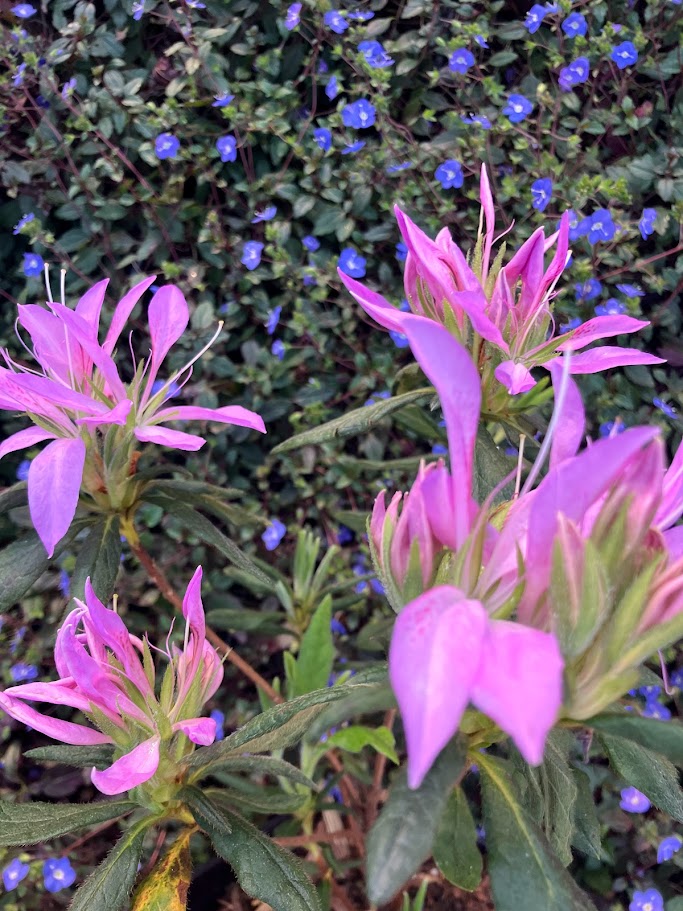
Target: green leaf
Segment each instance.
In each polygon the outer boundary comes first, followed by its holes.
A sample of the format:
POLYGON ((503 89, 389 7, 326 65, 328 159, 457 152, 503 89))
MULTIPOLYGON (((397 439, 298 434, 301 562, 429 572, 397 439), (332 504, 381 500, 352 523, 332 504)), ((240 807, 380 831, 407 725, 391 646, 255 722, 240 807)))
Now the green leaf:
POLYGON ((683 724, 678 720, 663 721, 639 716, 624 712, 623 714, 615 713, 608 713, 597 715, 585 722, 587 726, 601 732, 615 734, 640 744, 664 756, 676 765, 683 767, 683 724))
POLYGON ((338 438, 343 438, 357 435, 366 431, 396 411, 410 404, 432 398, 435 394, 432 388, 413 391, 397 396, 351 411, 336 419, 296 435, 274 447, 271 454, 279 454, 308 445, 315 445, 338 438))
POLYGON ((68 547, 78 531, 77 527, 72 526, 68 533, 58 544, 53 558, 48 557, 44 545, 34 530, 29 531, 0 551, 0 613, 17 603, 62 551, 68 547), (21 567, 21 571, 17 572, 17 567, 21 567))
POLYGON ((399 773, 391 788, 388 799, 367 838, 367 893, 372 904, 383 905, 392 898, 430 855, 446 796, 465 767, 467 750, 461 741, 455 739, 442 751, 418 790, 408 788, 404 769, 399 773))
POLYGON ((28 501, 27 488, 27 482, 23 481, 16 484, 0 493, 0 514, 3 514, 12 509, 26 506, 28 501))
POLYGON ((198 824, 208 835, 217 853, 230 864, 242 889, 250 896, 271 906, 274 911, 320 911, 320 904, 316 890, 304 871, 301 861, 292 854, 277 845, 242 817, 228 809, 214 804, 211 815, 207 816, 199 806, 190 806, 198 824))
POLYGON ((54 744, 25 751, 24 756, 37 761, 56 762, 81 768, 90 768, 94 766, 99 769, 106 768, 113 763, 114 747, 106 744, 100 745, 82 746, 59 744, 54 744))
POLYGON ((601 834, 593 790, 589 776, 581 770, 573 769, 574 778, 577 789, 577 798, 574 805, 574 831, 572 837, 572 845, 586 855, 600 859, 602 855, 601 834))
POLYGON ((36 802, 19 804, 4 802, 0 803, 0 847, 35 844, 47 841, 80 828, 89 827, 131 812, 136 808, 137 804, 124 800, 118 801, 105 801, 83 804, 48 803, 36 802))
MULTIPOLYGON (((473 495, 480 504, 491 492, 514 468, 514 460, 504 454, 498 447, 486 429, 480 426, 477 435, 474 457, 473 488, 473 495)), ((514 482, 510 481, 496 496, 493 501, 494 505, 510 499, 514 492, 514 482)))
POLYGON ((292 688, 292 696, 298 696, 325 687, 332 671, 335 649, 330 625, 331 617, 332 599, 327 595, 314 613, 302 638, 296 665, 295 677, 292 688))
POLYGON ((114 593, 120 564, 121 548, 119 521, 118 516, 108 516, 101 519, 89 529, 87 536, 80 546, 71 582, 71 596, 83 599, 85 582, 89 576, 96 595, 105 604, 109 601, 114 593))
POLYGON ((542 832, 529 817, 513 781, 511 766, 503 761, 482 753, 478 760, 482 786, 484 821, 487 838, 488 865, 496 911, 563 911, 595 911, 595 907, 586 895, 580 890, 554 853, 542 832))
POLYGON ((566 867, 572 862, 571 842, 574 826, 574 807, 577 797, 577 785, 567 758, 573 744, 573 738, 567 731, 554 731, 548 736, 542 765, 537 769, 541 782, 541 792, 543 796, 543 830, 554 851, 566 867))
POLYGON ((395 697, 388 681, 384 681, 376 683, 360 684, 354 676, 352 684, 345 687, 347 695, 323 710, 313 723, 307 735, 307 739, 316 740, 324 733, 340 723, 360 714, 368 714, 378 712, 383 712, 396 707, 395 697))
POLYGON ((449 882, 467 891, 474 891, 480 884, 483 864, 482 857, 477 845, 477 830, 466 797, 461 788, 457 787, 452 791, 439 821, 433 848, 433 857, 440 871, 449 882))
POLYGON ((683 791, 680 786, 678 773, 674 765, 663 756, 632 741, 620 736, 600 732, 599 737, 607 751, 611 766, 628 784, 634 786, 649 798, 655 806, 667 813, 679 822, 683 822, 683 791))
POLYGON ((506 66, 515 61, 518 56, 516 52, 509 50, 501 51, 491 56, 487 62, 490 65, 496 67, 501 67, 506 66))
POLYGON ((212 764, 210 769, 192 776, 191 783, 208 774, 214 775, 219 772, 233 773, 238 772, 246 772, 261 775, 266 775, 276 778, 285 778, 313 790, 317 789, 316 784, 306 775, 295 766, 290 763, 276 757, 256 756, 236 756, 226 758, 222 762, 212 764))
POLYGON ((140 885, 134 894, 132 911, 185 911, 187 904, 187 895, 191 879, 192 863, 189 843, 192 831, 186 829, 172 845, 166 854, 155 866, 151 873, 140 885))
POLYGON ((369 746, 398 765, 399 760, 395 750, 395 740, 392 732, 386 727, 373 728, 357 725, 353 725, 342 729, 329 736, 322 746, 325 751, 332 747, 337 747, 352 753, 359 753, 364 747, 369 746))

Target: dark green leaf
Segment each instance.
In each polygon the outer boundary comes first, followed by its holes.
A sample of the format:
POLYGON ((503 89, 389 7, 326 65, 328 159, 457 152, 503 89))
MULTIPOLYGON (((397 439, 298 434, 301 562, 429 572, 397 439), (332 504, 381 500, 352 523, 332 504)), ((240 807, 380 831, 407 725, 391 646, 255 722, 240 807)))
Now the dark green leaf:
MULTIPOLYGON (((251 756, 237 756, 226 758, 222 762, 213 764, 204 774, 214 774, 218 772, 244 772, 261 775, 266 775, 276 778, 286 778, 313 790, 317 789, 315 783, 296 767, 290 763, 276 757, 258 756, 251 756)), ((193 776, 192 780, 196 780, 202 774, 193 776)))
POLYGON ((331 673, 334 659, 335 649, 330 625, 332 601, 330 597, 326 597, 314 613, 302 638, 299 652, 296 662, 296 667, 291 696, 298 696, 325 687, 331 673))
POLYGON ((4 802, 0 803, 0 846, 27 845, 47 841, 77 829, 93 826, 110 819, 129 813, 136 808, 136 804, 121 799, 120 801, 106 801, 84 804, 45 803, 37 802, 19 804, 4 802))
POLYGON ((367 885, 368 897, 373 904, 382 905, 393 897, 431 854, 435 835, 446 797, 465 767, 466 753, 464 744, 455 739, 444 749, 419 788, 414 790, 408 787, 404 769, 399 773, 391 788, 388 799, 367 838, 367 885))
POLYGON ((44 545, 34 530, 29 531, 0 551, 0 612, 6 610, 20 600, 23 596, 45 571, 56 557, 71 543, 76 531, 72 528, 58 545, 53 558, 48 557, 44 545))
POLYGON ((387 727, 373 728, 357 725, 353 725, 341 729, 330 735, 321 748, 329 748, 336 747, 354 753, 359 753, 364 747, 369 746, 398 765, 399 761, 395 751, 395 741, 392 733, 387 727))
POLYGON ((482 874, 482 857, 477 845, 477 832, 466 797, 461 788, 457 787, 451 793, 443 813, 440 818, 433 847, 434 860, 441 872, 449 882, 467 891, 473 891, 479 886, 482 874))
POLYGON ((16 484, 5 490, 0 493, 0 514, 4 514, 10 510, 27 505, 27 482, 23 481, 16 484))
POLYGON ((106 604, 111 598, 115 590, 116 581, 120 565, 121 546, 118 516, 108 516, 103 518, 90 528, 85 539, 80 546, 71 582, 71 596, 83 599, 86 580, 89 576, 97 597, 106 604))
POLYGON ((311 726, 307 736, 311 740, 317 739, 324 733, 341 722, 361 714, 366 714, 385 711, 396 707, 395 697, 388 681, 363 685, 356 682, 356 677, 352 677, 352 684, 345 687, 347 695, 323 710, 311 726))
POLYGON ((571 843, 574 826, 574 807, 577 797, 577 787, 572 768, 568 764, 567 756, 573 744, 573 738, 567 731, 553 731, 547 739, 543 762, 540 768, 544 800, 543 829, 553 849, 561 861, 566 867, 572 862, 571 843))
POLYGON ((581 770, 574 769, 573 774, 577 789, 577 797, 574 807, 574 831, 571 844, 586 855, 600 859, 602 855, 601 834, 594 796, 589 776, 581 770))
POLYGON ((592 718, 585 722, 587 726, 601 732, 618 735, 633 741, 663 755, 676 765, 683 767, 683 724, 677 720, 663 721, 639 716, 629 713, 605 713, 592 718))
POLYGON ((280 634, 282 627, 282 615, 274 611, 267 611, 252 610, 245 608, 216 608, 206 612, 206 622, 214 629, 251 632, 260 632, 264 634, 280 634))
MULTIPOLYGON (((501 451, 485 428, 480 428, 477 434, 474 459, 473 495, 480 504, 491 492, 514 468, 515 460, 508 457, 501 451)), ((494 505, 510 499, 514 491, 514 482, 510 481, 496 496, 493 501, 494 505)))
POLYGON ((55 744, 29 750, 24 753, 24 757, 39 761, 56 762, 81 768, 89 768, 94 767, 101 769, 108 767, 113 761, 114 747, 109 745, 80 746, 60 744, 55 744))
POLYGON ((206 831, 224 834, 230 834, 231 830, 230 822, 225 816, 221 807, 199 788, 192 786, 183 789, 180 793, 180 799, 185 802, 195 817, 200 815, 207 825, 201 825, 206 831))
POLYGON ((611 766, 628 784, 634 786, 648 797, 656 807, 666 812, 679 822, 683 822, 683 791, 680 786, 678 773, 674 765, 663 756, 626 738, 601 732, 599 737, 607 751, 611 766))

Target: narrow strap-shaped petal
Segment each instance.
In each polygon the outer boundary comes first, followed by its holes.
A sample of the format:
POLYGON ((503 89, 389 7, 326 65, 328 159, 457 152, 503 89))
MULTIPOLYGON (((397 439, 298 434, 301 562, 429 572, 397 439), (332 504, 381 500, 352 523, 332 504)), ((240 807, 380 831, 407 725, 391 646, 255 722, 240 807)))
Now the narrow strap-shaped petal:
POLYGON ((55 435, 39 427, 35 426, 26 429, 13 434, 0 444, 0 459, 10 453, 28 448, 39 443, 49 439, 56 439, 55 435))
POLYGON ((587 321, 568 333, 566 338, 559 343, 556 350, 561 352, 569 350, 576 351, 597 340, 638 331, 650 325, 649 321, 644 321, 625 315, 605 315, 595 317, 587 321))
POLYGON ((19 700, 0 692, 0 709, 16 720, 56 740, 73 745, 91 745, 111 743, 111 739, 100 732, 76 723, 56 719, 41 713, 19 700))
POLYGON ((133 404, 128 398, 122 400, 107 413, 100 415, 78 419, 76 425, 85 425, 91 427, 97 427, 101 425, 116 424, 121 426, 125 425, 133 404))
POLYGON ((38 398, 43 398, 49 402, 73 412, 89 415, 102 414, 109 410, 108 406, 103 403, 88 396, 68 388, 46 377, 29 374, 16 374, 13 382, 22 389, 38 398))
POLYGON ((481 651, 488 622, 487 614, 480 602, 466 599, 462 592, 451 586, 439 586, 423 594, 408 604, 399 615, 394 628, 389 655, 389 676, 402 714, 408 750, 408 783, 411 788, 418 788, 437 756, 455 733, 468 702, 481 659, 481 651))
POLYGON ((215 739, 217 726, 213 718, 199 718, 189 719, 175 723, 172 727, 174 732, 180 731, 184 734, 194 743, 200 745, 207 746, 213 743, 215 739))
POLYGON ((35 355, 46 375, 58 377, 63 383, 71 384, 75 378, 79 383, 84 377, 85 362, 83 354, 76 340, 70 337, 56 316, 43 307, 36 305, 18 305, 18 323, 30 334, 35 355))
POLYGON ((358 281, 346 275, 342 270, 338 269, 338 275, 348 290, 365 311, 369 315, 381 326, 391 331, 403 332, 403 320, 406 314, 394 306, 381 295, 367 287, 358 281))
POLYGON ((120 300, 115 309, 109 329, 102 347, 107 354, 111 355, 122 331, 132 311, 146 290, 154 283, 157 276, 153 275, 145 278, 139 282, 120 300))
POLYGON ((654 524, 661 529, 668 529, 683 513, 683 444, 680 444, 669 467, 664 476, 662 501, 656 515, 654 524))
POLYGON ((494 238, 495 226, 495 209, 488 176, 485 164, 482 164, 480 178, 480 199, 485 221, 484 247, 483 251, 482 270, 483 281, 485 281, 488 272, 490 261, 490 255, 494 238))
POLYGON ((183 600, 182 608, 188 630, 185 637, 185 642, 184 685, 180 685, 181 692, 178 698, 178 702, 182 702, 199 668, 203 652, 206 628, 204 611, 201 596, 201 585, 203 573, 202 567, 198 566, 187 587, 183 600))
POLYGON ((527 392, 537 384, 531 372, 524 364, 509 360, 500 363, 495 369, 494 374, 496 378, 502 385, 506 387, 511 395, 515 395, 527 392))
POLYGON ((176 420, 185 421, 189 420, 212 421, 219 423, 224 423, 247 427, 262 433, 266 433, 265 425, 261 416, 254 412, 241 406, 226 406, 216 409, 194 406, 171 406, 154 414, 152 421, 167 421, 176 420))
POLYGON ((544 267, 544 234, 543 229, 539 227, 520 248, 503 270, 510 287, 514 291, 517 282, 521 280, 522 287, 517 306, 519 310, 521 320, 535 319, 536 315, 534 304, 538 296, 539 287, 542 282, 544 267))
POLYGON ((85 443, 79 438, 56 439, 31 461, 28 474, 28 500, 30 513, 35 529, 44 545, 49 557, 53 556, 55 547, 69 529, 77 507, 86 453, 85 443))
POLYGON ((23 411, 46 418, 64 430, 64 435, 69 436, 73 434, 75 428, 69 417, 65 415, 63 411, 45 398, 40 392, 36 393, 19 382, 25 376, 0 368, 0 405, 6 409, 23 411))
POLYGON ((74 312, 86 323, 89 328, 91 338, 97 341, 101 311, 109 281, 109 279, 105 279, 97 283, 84 294, 80 299, 77 304, 74 312))
MULTIPOLYGON (((628 348, 616 346, 602 346, 575 355, 571 358, 570 373, 574 375, 590 374, 621 366, 644 365, 651 365, 665 363, 665 359, 647 353, 634 348, 628 348)), ((542 365, 546 367, 557 359, 553 358, 542 365)))
POLYGON ((94 786, 103 793, 110 796, 126 792, 149 780, 156 773, 159 763, 159 750, 160 740, 159 736, 155 736, 138 745, 128 753, 122 756, 106 769, 102 770, 93 769, 91 773, 91 779, 94 786))
POLYGON ((176 285, 165 285, 155 293, 149 305, 148 316, 152 350, 151 371, 154 375, 172 346, 182 335, 187 327, 189 320, 189 310, 187 302, 181 290, 176 285))
POLYGON ((683 524, 664 531, 664 539, 670 556, 670 560, 673 561, 683 558, 683 524))
POLYGON ((134 432, 137 439, 141 442, 150 442, 176 449, 187 451, 198 451, 206 442, 204 438, 194 435, 159 426, 144 426, 136 428, 134 432))
MULTIPOLYGON (((585 412, 581 395, 576 384, 571 378, 567 376, 567 384, 561 413, 558 417, 551 444, 550 465, 552 467, 575 455, 580 447, 585 435, 585 412)), ((550 370, 555 390, 558 389, 563 373, 561 363, 556 362, 550 365, 550 370)))
POLYGON ((10 697, 33 702, 44 702, 56 705, 65 705, 86 712, 90 710, 90 701, 81 693, 71 679, 67 681, 60 680, 56 681, 27 683, 7 688, 4 693, 10 697))

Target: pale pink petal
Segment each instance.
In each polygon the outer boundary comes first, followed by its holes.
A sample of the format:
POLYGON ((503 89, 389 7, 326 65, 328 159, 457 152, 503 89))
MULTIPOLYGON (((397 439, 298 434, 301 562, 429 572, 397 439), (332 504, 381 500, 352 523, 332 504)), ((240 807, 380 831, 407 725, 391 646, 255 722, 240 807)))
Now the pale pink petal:
POLYGON ((450 272, 457 291, 464 291, 481 292, 481 285, 478 278, 470 267, 465 256, 458 245, 454 242, 448 228, 444 227, 436 236, 435 243, 443 252, 442 258, 450 272))
POLYGON ((509 354, 509 346, 505 341, 499 329, 493 322, 486 313, 488 303, 483 291, 480 289, 476 291, 463 291, 448 294, 448 299, 452 305, 460 308, 466 313, 472 324, 473 329, 483 338, 493 343, 503 351, 509 354))
MULTIPOLYGON (((455 524, 452 518, 455 513, 454 485, 449 473, 443 465, 438 465, 424 480, 422 487, 422 493, 430 525, 435 537, 444 545, 456 551, 459 545, 456 533, 455 524)), ((463 490, 462 495, 469 493, 463 490)))
POLYGON ((680 525, 667 530, 663 533, 666 546, 670 556, 670 561, 675 561, 683 556, 683 525, 680 525))
POLYGON ((653 524, 660 529, 665 529, 671 526, 683 513, 683 444, 680 444, 669 467, 664 476, 662 500, 653 524))
POLYGON ((105 413, 109 410, 106 404, 66 387, 61 384, 46 377, 29 374, 15 374, 13 383, 28 394, 74 412, 92 415, 105 413))
POLYGON ((47 716, 4 693, 0 692, 0 709, 16 720, 56 740, 73 745, 91 745, 111 743, 111 739, 100 732, 72 722, 64 721, 47 716))
POLYGON ((152 352, 151 366, 152 374, 156 371, 172 346, 182 335, 187 327, 189 320, 189 310, 187 302, 181 290, 176 285, 165 285, 156 292, 149 304, 148 315, 152 352))
POLYGON ((550 264, 543 277, 542 284, 543 294, 552 286, 555 281, 563 271, 566 265, 569 251, 568 247, 569 239, 569 213, 565 212, 562 216, 560 222, 559 230, 549 237, 546 242, 544 253, 557 241, 557 246, 555 254, 550 264))
POLYGON ((99 344, 96 337, 91 336, 91 326, 77 314, 61 304, 52 303, 51 307, 60 321, 68 327, 68 333, 75 337, 83 350, 98 369, 106 381, 108 390, 117 402, 127 397, 126 389, 120 378, 115 364, 111 357, 99 344))
POLYGON ((55 435, 39 427, 31 427, 13 434, 0 444, 0 459, 10 453, 28 448, 34 445, 49 439, 56 439, 55 435))
MULTIPOLYGON (((648 365, 665 363, 665 359, 646 353, 637 349, 612 346, 604 346, 574 355, 571 360, 570 373, 578 375, 594 373, 620 366, 641 365, 648 365)), ((557 358, 553 358, 542 365, 547 367, 557 358)))
POLYGON ((102 347, 107 354, 111 355, 122 331, 132 311, 146 290, 154 283, 156 276, 149 276, 136 284, 120 301, 117 305, 108 331, 102 347))
POLYGON ((359 282, 345 274, 342 270, 337 269, 340 278, 348 290, 365 311, 380 325, 387 329, 402 333, 405 313, 394 306, 378 293, 371 290, 359 282))
POLYGON ((219 423, 225 423, 246 427, 266 434, 265 425, 262 418, 256 413, 241 406, 226 406, 216 409, 192 406, 170 406, 154 414, 153 421, 188 420, 213 421, 219 423))
MULTIPOLYGON (((558 417, 551 444, 550 465, 552 467, 575 455, 580 447, 585 435, 585 412, 581 396, 576 383, 568 376, 565 381, 567 383, 561 412, 558 417)), ((562 381, 562 365, 556 362, 549 367, 551 373, 556 396, 555 402, 557 407, 557 391, 562 381)))
POLYGON ((480 179, 480 199, 485 219, 485 235, 482 268, 482 274, 484 278, 487 276, 490 262, 490 254, 494 238, 495 224, 495 215, 494 204, 487 172, 485 164, 482 163, 480 179))
POLYGON ((511 736, 525 760, 533 766, 542 762, 546 737, 555 722, 562 703, 563 679, 563 661, 555 635, 507 621, 491 621, 481 647, 482 659, 472 686, 472 703, 511 736))
POLYGON ((197 451, 204 445, 205 439, 201 437, 159 426, 144 426, 135 429, 134 433, 137 439, 142 442, 150 442, 176 449, 187 451, 197 451))
POLYGON ((539 227, 520 248, 503 270, 511 289, 521 280, 522 286, 517 305, 522 319, 525 320, 535 315, 534 310, 534 305, 537 300, 539 287, 542 283, 544 267, 544 234, 543 229, 539 227))
POLYGON ((48 375, 57 377, 66 383, 71 384, 71 374, 75 374, 75 378, 80 381, 83 377, 84 362, 82 353, 75 339, 69 338, 56 316, 41 306, 33 305, 18 305, 18 323, 30 334, 35 356, 48 375))
POLYGON ((205 641, 203 651, 201 696, 201 700, 202 704, 206 703, 215 693, 221 685, 224 675, 224 665, 215 649, 209 642, 205 641))
POLYGON ((78 689, 71 677, 66 680, 62 680, 46 682, 36 682, 9 687, 4 691, 6 696, 32 702, 44 702, 56 705, 65 705, 86 712, 90 710, 90 701, 78 689))
POLYGON ((110 424, 125 425, 133 404, 131 400, 127 399, 123 399, 113 408, 109 412, 102 415, 78 419, 75 424, 93 427, 110 424))
POLYGON ((567 338, 556 346, 558 352, 578 350, 595 341, 600 339, 638 331, 648 326, 649 322, 625 315, 605 315, 592 318, 567 334, 567 338))
POLYGON ((199 745, 208 746, 214 742, 216 734, 216 721, 210 718, 195 718, 175 723, 172 727, 174 732, 180 731, 184 734, 194 743, 199 745))
POLYGON ((409 603, 400 613, 394 628, 389 655, 389 675, 403 719, 408 753, 408 783, 410 788, 418 788, 437 756, 455 733, 470 698, 470 694, 482 657, 481 650, 488 622, 486 611, 478 601, 468 600, 456 587, 440 586, 430 590, 409 603))
POLYGON ((0 367, 0 407, 9 410, 25 411, 38 416, 46 418, 65 431, 65 435, 71 435, 74 429, 72 421, 58 408, 46 400, 44 396, 33 392, 17 382, 23 376, 0 367))
POLYGON ((103 793, 110 796, 126 792, 149 780, 156 773, 159 763, 159 751, 160 739, 158 735, 141 743, 128 753, 122 756, 106 769, 102 770, 93 769, 91 773, 91 779, 94 786, 103 793))
POLYGON ((105 297, 107 287, 109 283, 109 279, 104 279, 96 284, 83 295, 78 302, 75 309, 75 313, 87 324, 90 330, 90 335, 92 339, 97 340, 101 310, 105 297))
POLYGON ((506 387, 511 395, 515 395, 527 392, 536 385, 536 381, 533 377, 531 371, 522 364, 511 360, 500 363, 495 369, 494 374, 496 378, 502 385, 506 387))
POLYGON ((69 529, 77 507, 86 453, 84 441, 78 438, 54 440, 31 461, 28 474, 28 500, 30 513, 35 529, 44 545, 49 557, 53 556, 55 547, 69 529))

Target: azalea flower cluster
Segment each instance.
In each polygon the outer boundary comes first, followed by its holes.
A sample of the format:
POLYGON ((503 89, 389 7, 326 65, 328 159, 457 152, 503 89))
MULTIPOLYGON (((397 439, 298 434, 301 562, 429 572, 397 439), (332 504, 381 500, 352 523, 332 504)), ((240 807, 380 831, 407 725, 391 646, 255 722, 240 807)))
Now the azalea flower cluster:
POLYGON ((189 307, 179 287, 167 284, 155 291, 147 309, 152 348, 148 359, 131 365, 129 382, 124 382, 114 360, 115 349, 131 312, 156 279, 153 275, 137 283, 118 303, 103 342, 98 339, 101 313, 108 281, 100 281, 79 300, 74 310, 53 299, 48 285, 48 305, 19 305, 18 326, 30 336, 30 352, 37 362, 37 369, 14 361, 7 350, 0 349, 7 367, 0 368, 0 408, 26 413, 35 426, 14 434, 0 444, 0 457, 50 440, 49 444, 31 463, 28 473, 28 499, 32 521, 50 557, 72 522, 82 494, 91 509, 124 514, 136 503, 141 488, 135 476, 138 444, 147 442, 187 451, 197 451, 206 439, 165 426, 168 422, 197 420, 238 425, 265 432, 261 416, 240 406, 209 408, 169 404, 167 400, 190 378, 193 365, 216 338, 221 326, 206 347, 172 375, 158 380, 159 373, 168 352, 184 333, 189 321, 189 307))
MULTIPOLYGON (((527 392, 537 384, 531 370, 538 367, 549 368, 565 351, 580 352, 572 357, 570 369, 573 374, 585 374, 625 365, 662 363, 662 359, 635 349, 607 346, 581 351, 593 342, 646 328, 649 323, 624 314, 598 316, 562 334, 556 334, 551 304, 557 283, 569 259, 569 213, 563 215, 557 232, 547 237, 539 227, 504 266, 504 245, 492 262, 495 228, 494 205, 486 169, 482 167, 480 186, 482 229, 470 261, 455 243, 446 227, 432 240, 396 205, 395 214, 408 253, 404 271, 405 293, 413 315, 443 324, 458 341, 469 349, 481 373, 484 392, 484 411, 493 414, 503 412, 510 407, 509 396, 527 392), (549 265, 544 261, 547 253, 555 248, 549 265)), ((401 333, 411 316, 350 276, 347 270, 339 269, 341 280, 367 313, 384 328, 401 333)))
POLYGON ((154 694, 156 674, 151 644, 130 634, 116 611, 106 608, 96 596, 88 579, 85 586, 85 604, 76 598, 76 608, 68 615, 57 636, 54 655, 60 679, 48 683, 34 682, 11 687, 0 694, 0 708, 13 718, 57 740, 74 745, 114 744, 116 760, 107 768, 91 770, 92 783, 104 794, 113 795, 144 785, 150 798, 161 802, 171 799, 178 784, 176 763, 194 749, 194 744, 210 745, 216 737, 216 720, 199 714, 223 681, 223 666, 214 648, 205 640, 205 619, 201 596, 202 567, 197 568, 183 599, 183 613, 186 623, 183 649, 171 645, 164 651, 154 648, 168 660, 158 696, 154 694), (83 713, 93 723, 92 727, 46 715, 31 706, 34 701, 70 707, 83 713))
POLYGON ((408 781, 417 788, 438 754, 455 732, 470 702, 511 736, 529 764, 541 763, 546 736, 560 716, 585 721, 633 687, 643 660, 683 636, 683 526, 671 527, 683 513, 683 447, 665 472, 663 443, 656 427, 639 427, 593 442, 579 453, 585 432, 583 406, 567 362, 549 364, 556 390, 555 411, 534 467, 512 501, 494 508, 495 490, 481 507, 472 496, 473 464, 482 397, 480 374, 466 349, 438 322, 408 314, 401 324, 415 356, 440 397, 448 435, 450 472, 441 461, 422 467, 409 493, 396 493, 387 508, 383 492, 376 501, 370 524, 371 547, 378 574, 397 616, 389 656, 390 677, 403 717, 409 756, 408 781), (537 485, 546 458, 550 468, 537 485))

